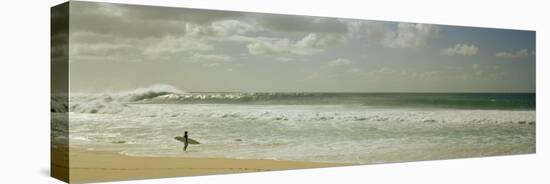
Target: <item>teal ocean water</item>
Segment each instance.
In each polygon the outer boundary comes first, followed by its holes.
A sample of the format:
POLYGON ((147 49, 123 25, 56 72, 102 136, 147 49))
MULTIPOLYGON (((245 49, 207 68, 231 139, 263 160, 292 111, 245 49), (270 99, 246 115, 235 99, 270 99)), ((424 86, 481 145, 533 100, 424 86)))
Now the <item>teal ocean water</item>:
POLYGON ((388 107, 422 107, 445 108, 468 109, 497 109, 534 110, 536 101, 534 93, 199 93, 177 94, 148 94, 151 96, 146 96, 134 97, 133 101, 155 103, 174 103, 197 104, 242 104, 275 105, 356 105, 388 107))

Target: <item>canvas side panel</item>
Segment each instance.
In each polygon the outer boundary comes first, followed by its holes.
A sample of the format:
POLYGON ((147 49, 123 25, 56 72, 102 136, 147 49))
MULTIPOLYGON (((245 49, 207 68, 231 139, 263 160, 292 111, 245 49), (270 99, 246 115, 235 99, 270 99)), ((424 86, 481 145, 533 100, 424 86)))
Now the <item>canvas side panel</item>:
POLYGON ((51 70, 51 123, 51 152, 50 159, 51 176, 60 180, 67 182, 69 182, 69 152, 68 129, 69 122, 68 111, 68 84, 69 80, 68 76, 69 64, 69 47, 68 43, 69 23, 69 1, 51 8, 51 70))

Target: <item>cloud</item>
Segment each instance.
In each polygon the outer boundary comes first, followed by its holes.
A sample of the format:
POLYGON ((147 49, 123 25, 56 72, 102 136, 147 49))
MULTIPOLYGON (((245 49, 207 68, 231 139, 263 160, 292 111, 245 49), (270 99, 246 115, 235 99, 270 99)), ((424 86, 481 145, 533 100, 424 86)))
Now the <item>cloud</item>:
POLYGON ((132 50, 132 45, 121 43, 97 43, 95 44, 79 44, 71 46, 70 49, 72 54, 85 55, 93 55, 97 56, 106 55, 111 55, 132 50))
POLYGON ((497 52, 495 55, 496 57, 506 59, 516 59, 524 57, 528 57, 531 53, 531 55, 535 55, 534 51, 531 51, 531 52, 527 49, 523 49, 519 50, 514 52, 515 51, 504 52, 506 51, 501 52, 497 52))
POLYGON ((163 36, 169 34, 177 34, 185 31, 185 25, 174 21, 160 20, 150 21, 130 16, 128 13, 131 9, 127 6, 104 3, 72 2, 71 5, 71 10, 78 10, 76 11, 71 11, 71 32, 75 32, 86 31, 103 34, 115 35, 119 37, 125 37, 138 38, 163 36))
POLYGON ((331 67, 335 67, 340 66, 348 65, 352 64, 352 61, 344 58, 337 58, 337 59, 330 61, 329 61, 327 65, 331 67))
POLYGON ((170 35, 173 36, 189 35, 194 36, 224 36, 238 34, 243 34, 250 31, 256 31, 261 30, 261 27, 241 21, 236 20, 244 15, 244 13, 219 11, 161 7, 147 6, 122 5, 106 3, 73 2, 71 8, 79 11, 71 11, 71 32, 80 32, 84 31, 110 35, 114 35, 118 37, 139 38, 161 37, 170 35))
POLYGON ((479 49, 478 47, 474 45, 462 44, 456 44, 454 47, 441 50, 441 54, 451 56, 471 56, 476 55, 479 49))
POLYGON ((220 65, 220 63, 207 63, 202 65, 205 67, 210 67, 208 68, 216 67, 220 65))
POLYGON ((439 30, 438 26, 426 24, 404 23, 398 23, 396 31, 387 31, 384 37, 381 42, 384 47, 391 48, 415 48, 420 47, 425 45, 429 39, 438 34, 439 30))
MULTIPOLYGON (((195 60, 197 58, 191 58, 193 53, 210 51, 214 49, 216 42, 233 40, 229 38, 263 29, 253 22, 248 22, 237 20, 243 17, 246 13, 205 10, 144 6, 126 5, 105 3, 73 2, 71 6, 71 17, 70 46, 71 62, 76 61, 147 61, 188 59, 195 60)), ((62 53, 63 49, 55 48, 54 53, 62 53)))
POLYGON ((153 54, 157 55, 166 54, 172 54, 181 52, 200 51, 209 51, 215 49, 212 45, 207 43, 202 40, 190 37, 184 36, 165 36, 159 39, 152 39, 149 45, 145 46, 144 53, 147 54, 153 54))
POLYGON ((270 30, 282 32, 303 33, 308 33, 313 32, 327 34, 346 34, 348 31, 347 23, 338 20, 333 18, 313 17, 307 16, 285 15, 263 14, 249 14, 249 17, 254 17, 259 24, 265 28, 270 30))
POLYGON ((185 34, 189 36, 198 37, 226 37, 230 36, 246 34, 246 33, 251 32, 261 31, 263 28, 244 22, 237 20, 224 20, 220 21, 215 21, 208 25, 202 25, 186 23, 185 26, 185 34))
POLYGON ((203 24, 205 25, 215 21, 229 19, 239 19, 243 18, 249 14, 245 12, 229 11, 219 11, 204 9, 198 9, 174 7, 145 6, 137 5, 130 5, 114 4, 120 8, 125 9, 126 16, 147 21, 182 21, 191 22, 197 24, 203 24))
POLYGON ((348 30, 348 34, 350 37, 361 38, 366 37, 368 41, 371 41, 378 44, 381 44, 381 41, 385 38, 387 33, 395 31, 391 27, 396 23, 391 23, 378 21, 362 20, 347 20, 343 19, 339 21, 347 23, 348 30))
POLYGON ((330 34, 329 34, 310 33, 301 40, 296 43, 296 46, 306 48, 327 48, 327 47, 339 45, 343 43, 347 42, 346 38, 340 35, 330 34))
POLYGON ((106 35, 88 32, 71 32, 70 35, 69 44, 70 62, 93 61, 113 61, 117 62, 132 61, 141 61, 146 57, 143 53, 142 48, 138 45, 143 45, 144 41, 124 39, 106 35))
MULTIPOLYGON (((292 47, 294 47, 294 43, 293 43, 289 40, 285 38, 277 39, 263 39, 261 38, 254 41, 254 42, 247 45, 248 51, 249 49, 250 54, 257 55, 281 54, 292 53, 306 53, 303 51, 298 51, 291 48, 292 47)), ((312 51, 308 51, 308 53, 314 52, 312 51)))
MULTIPOLYGON (((71 61, 92 61, 96 60, 117 61, 200 60, 192 54, 201 54, 205 55, 217 49, 226 47, 230 44, 237 44, 245 48, 252 55, 265 55, 271 57, 275 60, 286 62, 299 60, 306 56, 323 53, 333 48, 348 44, 350 40, 366 36, 368 40, 388 48, 413 48, 425 45, 432 36, 437 34, 439 30, 436 26, 423 24, 398 23, 352 20, 304 16, 267 14, 238 12, 159 7, 83 2, 75 2, 71 4, 72 10, 70 39, 71 51, 71 61)), ((56 55, 63 55, 63 48, 52 49, 56 55)))
POLYGON ((407 23, 398 23, 374 21, 340 20, 347 23, 349 32, 349 35, 356 37, 362 37, 366 35, 366 38, 371 42, 376 43, 386 48, 416 48, 424 46, 433 38, 438 35, 440 29, 438 26, 429 24, 407 23))
POLYGON ((341 36, 329 34, 310 33, 301 39, 297 41, 293 41, 286 38, 269 38, 261 37, 253 39, 247 46, 250 54, 257 55, 309 55, 318 53, 324 51, 326 48, 336 46, 342 44, 346 42, 345 38, 341 36))
POLYGON ((89 31, 97 33, 116 35, 120 37, 133 37, 137 38, 150 37, 156 37, 170 35, 177 35, 185 33, 187 24, 195 25, 210 26, 214 22, 235 19, 239 19, 246 14, 241 12, 219 11, 162 7, 127 5, 106 3, 82 2, 71 2, 71 10, 76 10, 71 12, 71 31, 89 31))

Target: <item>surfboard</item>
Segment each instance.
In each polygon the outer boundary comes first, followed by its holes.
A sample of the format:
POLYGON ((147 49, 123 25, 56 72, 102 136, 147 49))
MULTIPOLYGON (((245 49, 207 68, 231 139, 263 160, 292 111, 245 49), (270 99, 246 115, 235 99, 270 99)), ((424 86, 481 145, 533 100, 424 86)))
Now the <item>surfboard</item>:
MULTIPOLYGON (((185 143, 185 138, 182 136, 178 136, 173 138, 181 142, 185 143)), ((191 144, 200 144, 199 142, 193 139, 189 138, 188 139, 188 143, 191 144)))

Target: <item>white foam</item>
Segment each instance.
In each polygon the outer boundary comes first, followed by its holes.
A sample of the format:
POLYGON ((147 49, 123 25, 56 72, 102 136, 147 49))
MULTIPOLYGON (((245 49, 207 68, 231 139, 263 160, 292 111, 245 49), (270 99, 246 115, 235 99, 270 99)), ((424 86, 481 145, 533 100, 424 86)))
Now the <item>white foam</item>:
MULTIPOLYGON (((71 136, 88 139, 95 144, 113 145, 113 141, 124 141, 133 143, 117 145, 126 153, 136 155, 181 156, 181 143, 174 141, 172 137, 183 135, 183 131, 190 131, 190 136, 204 144, 191 147, 192 151, 184 156, 247 158, 274 158, 284 160, 295 160, 364 163, 397 161, 402 158, 419 159, 426 157, 435 158, 469 156, 476 156, 506 153, 506 149, 521 152, 534 151, 534 126, 528 123, 535 121, 535 111, 480 110, 420 109, 395 108, 389 109, 360 106, 239 105, 194 105, 172 104, 129 104, 117 113, 95 114, 74 112, 70 114, 71 121, 70 128, 71 136), (396 155, 398 153, 411 155, 396 155), (499 147, 495 145, 509 145, 499 147)), ((88 144, 76 140, 75 144, 88 144)))

